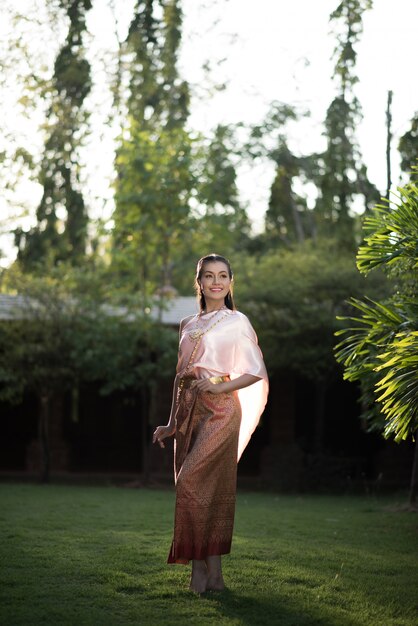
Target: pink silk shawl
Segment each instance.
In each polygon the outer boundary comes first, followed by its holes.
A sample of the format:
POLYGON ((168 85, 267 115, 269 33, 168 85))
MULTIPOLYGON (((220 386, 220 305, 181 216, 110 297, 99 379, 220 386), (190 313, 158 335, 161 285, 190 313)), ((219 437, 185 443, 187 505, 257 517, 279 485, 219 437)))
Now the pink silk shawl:
POLYGON ((196 321, 198 316, 195 316, 184 325, 180 339, 179 354, 177 369, 177 380, 185 375, 200 378, 227 375, 233 380, 244 374, 249 374, 258 378, 258 382, 237 391, 242 413, 238 449, 238 461, 250 439, 253 432, 258 424, 267 400, 268 390, 268 378, 261 351, 259 347, 256 334, 248 319, 242 312, 228 310, 219 312, 216 317, 202 316, 201 321, 203 331, 216 322, 219 322, 203 336, 194 356, 193 361, 188 368, 190 357, 195 345, 195 341, 191 341, 189 335, 196 330, 196 321), (204 325, 204 321, 209 318, 208 323, 204 325))

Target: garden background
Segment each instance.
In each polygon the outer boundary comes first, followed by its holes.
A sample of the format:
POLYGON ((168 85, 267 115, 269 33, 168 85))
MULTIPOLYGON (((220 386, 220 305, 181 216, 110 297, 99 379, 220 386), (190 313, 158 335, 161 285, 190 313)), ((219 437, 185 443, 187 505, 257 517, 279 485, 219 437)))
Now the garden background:
POLYGON ((390 24, 384 4, 367 0, 328 0, 324 3, 229 0, 27 0, 17 3, 6 0, 1 8, 0 179, 1 183, 0 358, 0 484, 2 543, 1 617, 5 624, 308 624, 409 625, 416 618, 416 496, 418 409, 418 194, 417 190, 418 126, 410 47, 417 15, 415 3, 401 0, 390 24), (167 421, 176 362, 179 320, 197 309, 192 289, 196 261, 210 251, 228 256, 234 269, 236 303, 256 327, 272 387, 265 413, 239 466, 237 519, 233 558, 226 560, 227 591, 200 598, 187 593, 187 570, 163 565, 173 522, 172 449, 153 449, 150 442, 154 426, 167 421))

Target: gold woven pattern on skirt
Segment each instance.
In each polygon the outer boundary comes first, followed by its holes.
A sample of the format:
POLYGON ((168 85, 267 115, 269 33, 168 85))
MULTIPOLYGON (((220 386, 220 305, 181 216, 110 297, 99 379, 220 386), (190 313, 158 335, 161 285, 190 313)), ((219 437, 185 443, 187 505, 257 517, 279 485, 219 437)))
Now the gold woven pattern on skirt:
POLYGON ((191 387, 189 378, 182 391, 176 417, 175 463, 176 499, 174 537, 168 559, 168 563, 187 563, 192 559, 203 560, 208 556, 230 553, 235 509, 238 440, 241 415, 241 409, 236 392, 216 394, 201 392, 191 387))

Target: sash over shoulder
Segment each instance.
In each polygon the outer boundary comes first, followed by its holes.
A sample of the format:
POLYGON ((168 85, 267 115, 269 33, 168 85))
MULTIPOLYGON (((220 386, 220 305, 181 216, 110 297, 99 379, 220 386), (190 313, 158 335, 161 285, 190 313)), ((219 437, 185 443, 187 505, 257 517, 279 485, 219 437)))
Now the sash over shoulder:
MULTIPOLYGON (((248 318, 241 312, 228 310, 224 319, 210 332, 203 337, 193 357, 193 362, 187 373, 199 378, 229 375, 232 380, 244 374, 249 374, 259 378, 257 382, 245 388, 238 390, 238 396, 241 407, 242 413, 238 450, 238 461, 250 439, 253 432, 258 424, 267 400, 268 390, 268 378, 261 351, 259 347, 256 334, 248 318)), ((180 377, 188 364, 194 345, 188 335, 194 331, 195 317, 185 324, 180 341, 179 361, 177 371, 180 377)))

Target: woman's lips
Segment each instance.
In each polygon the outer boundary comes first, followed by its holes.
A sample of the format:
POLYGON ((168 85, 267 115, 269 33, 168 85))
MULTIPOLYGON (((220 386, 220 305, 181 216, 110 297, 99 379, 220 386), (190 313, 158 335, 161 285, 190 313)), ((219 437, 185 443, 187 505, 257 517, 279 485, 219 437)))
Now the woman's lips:
POLYGON ((220 292, 224 290, 221 288, 210 288, 210 291, 215 292, 220 292))

